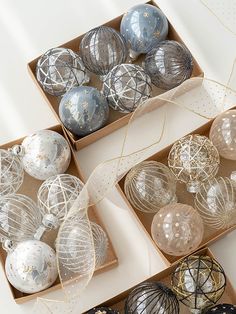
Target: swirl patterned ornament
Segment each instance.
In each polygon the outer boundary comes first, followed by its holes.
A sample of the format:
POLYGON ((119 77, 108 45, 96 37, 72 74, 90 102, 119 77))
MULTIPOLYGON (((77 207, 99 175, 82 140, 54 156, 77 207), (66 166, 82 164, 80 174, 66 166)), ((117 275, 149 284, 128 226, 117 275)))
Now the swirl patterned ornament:
POLYGON ((36 76, 38 81, 44 90, 48 93, 55 96, 61 96, 75 86, 79 86, 89 82, 89 78, 88 73, 83 63, 81 58, 74 52, 70 49, 66 48, 54 48, 49 50, 38 60, 36 68, 36 76))

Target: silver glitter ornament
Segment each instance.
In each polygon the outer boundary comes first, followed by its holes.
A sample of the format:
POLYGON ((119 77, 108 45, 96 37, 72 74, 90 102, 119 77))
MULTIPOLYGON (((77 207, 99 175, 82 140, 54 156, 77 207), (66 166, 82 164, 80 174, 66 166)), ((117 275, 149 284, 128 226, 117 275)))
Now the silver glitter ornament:
POLYGON ((134 64, 121 64, 113 68, 104 79, 103 87, 102 91, 112 109, 125 113, 132 112, 140 105, 151 96, 152 89, 151 84, 151 80, 148 74, 147 75, 143 68, 138 65, 134 64))
POLYGON ((172 40, 166 40, 157 44, 146 56, 144 64, 145 70, 149 75, 151 79, 153 84, 162 89, 167 90, 174 88, 182 83, 191 76, 193 68, 193 60, 191 54, 187 48, 182 44, 172 40))
POLYGON ((44 54, 40 58, 37 63, 36 70, 36 76, 38 81, 46 92, 52 95, 57 96, 62 95, 71 89, 72 87, 81 85, 89 82, 89 77, 84 65, 80 57, 74 52, 70 49, 66 48, 54 48, 49 50, 44 54))
POLYGON ((113 67, 126 61, 128 55, 128 51, 125 40, 121 34, 114 29, 110 27, 105 26, 101 26, 87 32, 81 41, 79 50, 84 64, 88 70, 98 75, 102 76, 107 74, 113 67))
POLYGON ((102 94, 94 87, 88 87, 82 86, 80 87, 76 87, 64 95, 60 102, 59 111, 59 115, 61 120, 65 127, 69 130, 74 134, 81 137, 89 134, 97 130, 103 126, 107 122, 109 114, 109 108, 106 100, 102 94))
POLYGON ((5 269, 7 278, 13 287, 22 292, 30 294, 38 292, 43 290, 49 287, 54 283, 57 278, 58 274, 57 268, 56 257, 54 250, 50 246, 43 242, 36 240, 29 240, 19 243, 7 256, 5 265, 5 269))

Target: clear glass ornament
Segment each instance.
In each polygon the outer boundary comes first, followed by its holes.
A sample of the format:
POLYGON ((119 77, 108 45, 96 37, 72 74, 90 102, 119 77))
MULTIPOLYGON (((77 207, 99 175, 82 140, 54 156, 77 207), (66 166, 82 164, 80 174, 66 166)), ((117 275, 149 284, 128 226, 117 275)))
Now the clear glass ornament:
POLYGON ((196 208, 203 219, 204 223, 216 229, 223 229, 228 228, 235 224, 236 224, 236 183, 232 180, 226 177, 218 177, 205 182, 202 184, 199 191, 196 195, 194 203, 196 208))
POLYGON ((151 84, 151 80, 148 74, 144 70, 143 68, 135 64, 121 64, 113 68, 104 79, 102 91, 112 109, 125 113, 132 112, 140 105, 151 96, 152 89, 151 84))
POLYGON ((206 310, 204 313, 205 314, 236 314, 236 306, 232 304, 228 304, 224 303, 225 304, 220 304, 212 306, 211 308, 206 310))
POLYGON ((22 164, 19 158, 12 153, 11 151, 3 149, 0 149, 0 196, 4 196, 12 194, 16 192, 20 187, 23 181, 24 177, 24 173, 22 164))
POLYGON ((91 227, 94 244, 95 252, 95 268, 99 268, 101 266, 105 263, 107 257, 108 245, 108 240, 107 236, 105 232, 101 226, 93 222, 91 222, 91 227))
POLYGON ((234 160, 236 160, 236 110, 229 110, 225 112, 216 117, 216 118, 212 124, 210 131, 209 136, 211 140, 216 147, 220 155, 221 156, 227 159, 234 160))
POLYGON ((176 296, 171 289, 166 286, 160 282, 145 282, 140 284, 132 290, 127 299, 125 303, 125 314, 139 314, 143 313, 154 314, 158 313, 169 314, 179 314, 179 304, 176 296))
POLYGON ((201 184, 205 181, 213 177, 217 174, 219 166, 220 160, 218 152, 216 148, 209 139, 205 136, 195 134, 191 134, 193 135, 188 135, 175 142, 170 151, 168 158, 168 163, 169 167, 175 176, 177 180, 187 184, 187 190, 192 193, 196 193, 199 189, 201 184))
POLYGON ((203 222, 199 214, 192 206, 184 204, 177 203, 168 205, 160 209, 155 215, 152 222, 151 229, 152 238, 160 249, 166 253, 170 255, 177 256, 181 256, 186 255, 193 251, 197 249, 201 242, 203 238, 204 230, 203 222))
POLYGON ((211 257, 207 256, 192 256, 187 257, 182 261, 178 265, 176 269, 172 275, 172 287, 173 291, 177 294, 178 299, 185 305, 191 309, 191 313, 198 314, 202 313, 202 310, 216 303, 220 299, 224 292, 226 284, 226 277, 223 269, 219 263, 211 257))
POLYGON ((125 193, 127 198, 134 207, 141 211, 149 213, 153 213, 157 212, 161 208, 166 205, 177 201, 176 194, 176 182, 175 178, 171 172, 168 167, 161 163, 154 161, 144 161, 132 168, 126 176, 124 187, 125 193))
POLYGON ((173 40, 166 40, 159 43, 147 54, 145 58, 144 67, 146 72, 150 77, 153 84, 160 88, 165 90, 169 90, 183 83, 186 79, 190 78, 193 70, 193 59, 190 52, 184 45, 173 40))
POLYGON ((105 98, 96 88, 87 86, 81 86, 74 88, 63 96, 60 103, 59 110, 59 115, 61 120, 65 127, 69 130, 74 134, 80 137, 87 135, 97 130, 106 124, 109 116, 109 109, 108 104, 105 98))
POLYGON ((74 52, 70 49, 66 48, 54 48, 49 50, 41 56, 37 63, 36 70, 36 76, 38 81, 44 90, 48 93, 55 96, 61 96, 75 86, 79 86, 89 82, 89 78, 88 73, 83 63, 81 58, 74 52))
POLYGON ((22 292, 29 294, 38 292, 43 290, 49 287, 54 283, 58 276, 56 257, 54 250, 50 246, 43 242, 36 240, 27 240, 17 244, 17 245, 12 251, 8 253, 5 264, 5 270, 7 278, 13 287, 22 292))
POLYGON ((125 40, 121 34, 114 29, 110 27, 104 26, 100 26, 93 29, 86 33, 82 40, 80 44, 79 51, 81 55, 84 64, 88 70, 98 75, 102 76, 107 74, 113 67, 126 61, 128 54, 128 49, 125 40))

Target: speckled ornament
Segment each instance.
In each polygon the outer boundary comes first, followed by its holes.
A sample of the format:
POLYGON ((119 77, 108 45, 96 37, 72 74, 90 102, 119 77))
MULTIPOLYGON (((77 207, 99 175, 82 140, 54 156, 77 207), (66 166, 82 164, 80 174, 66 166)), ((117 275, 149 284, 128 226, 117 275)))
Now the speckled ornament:
POLYGON ((87 314, 119 314, 119 312, 110 308, 106 307, 98 307, 94 308, 88 311, 87 314))
POLYGON ((236 314, 236 306, 232 304, 218 304, 213 306, 209 309, 205 311, 204 310, 204 314, 236 314))
POLYGON ((63 96, 60 103, 59 110, 59 115, 61 120, 65 127, 69 130, 74 134, 81 137, 89 134, 97 130, 103 126, 107 122, 109 114, 109 109, 108 104, 106 100, 102 94, 94 87, 81 86, 74 88, 63 96))
POLYGON ((55 251, 49 246, 45 243, 40 241, 34 240, 28 240, 18 244, 15 249, 7 255, 5 266, 6 275, 11 285, 21 292, 30 294, 38 292, 43 290, 51 286, 55 281, 58 275, 55 251))

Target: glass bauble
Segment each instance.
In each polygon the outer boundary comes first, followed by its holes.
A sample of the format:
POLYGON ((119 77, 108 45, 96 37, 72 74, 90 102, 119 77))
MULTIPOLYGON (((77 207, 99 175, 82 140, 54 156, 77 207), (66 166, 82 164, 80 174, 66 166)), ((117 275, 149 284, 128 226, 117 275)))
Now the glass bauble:
POLYGON ((22 292, 30 294, 38 292, 43 290, 51 286, 55 281, 58 275, 55 251, 51 247, 43 242, 36 240, 28 240, 19 243, 11 252, 9 252, 6 259, 5 268, 7 278, 13 287, 22 292))
POLYGON ((202 218, 204 223, 216 229, 221 229, 228 228, 235 224, 236 224, 236 183, 232 180, 226 177, 218 177, 205 182, 201 185, 200 189, 195 198, 195 207, 198 211, 202 218))
POLYGON ((189 205, 177 203, 168 205, 160 209, 155 215, 152 222, 151 229, 152 238, 160 249, 166 253, 170 255, 177 256, 182 256, 188 254, 196 249, 200 244, 203 238, 204 229, 202 220, 200 216, 194 208, 189 205))
POLYGON ((89 82, 89 77, 84 65, 80 57, 74 52, 70 49, 66 48, 54 48, 49 50, 41 56, 37 63, 36 70, 36 76, 38 81, 41 85, 44 90, 48 93, 55 96, 60 96, 69 91, 72 87, 81 85, 89 82))
POLYGON ((193 67, 193 60, 190 52, 184 45, 173 40, 166 40, 157 44, 146 56, 144 66, 147 73, 150 77, 153 84, 160 88, 165 90, 169 90, 183 83, 186 79, 190 78, 192 73, 193 67))
POLYGON ((234 160, 236 160, 236 110, 230 110, 223 113, 216 117, 216 118, 212 124, 209 136, 211 140, 218 150, 219 154, 223 157, 227 159, 234 160))
POLYGON ((132 168, 126 176, 124 187, 125 193, 127 198, 134 207, 141 211, 149 213, 154 213, 158 211, 162 207, 170 203, 176 202, 177 199, 175 194, 176 190, 176 181, 173 175, 167 166, 161 163, 154 161, 144 161, 132 168))
POLYGON ((179 304, 176 296, 171 289, 170 289, 161 282, 145 282, 140 284, 132 290, 127 299, 125 303, 125 314, 139 314, 143 313, 154 314, 158 313, 169 314, 179 314, 179 304))
POLYGON ((127 13, 123 16, 120 27, 121 33, 125 38, 130 45, 131 49, 131 57, 135 58, 138 54, 142 53, 146 53, 150 51, 159 42, 165 39, 168 33, 168 22, 165 16, 160 9, 155 6, 148 4, 141 4, 133 7, 129 9, 127 13))
POLYGON ((211 308, 205 311, 204 310, 204 314, 236 314, 236 306, 232 304, 228 304, 224 303, 225 304, 220 304, 212 306, 211 308))
POLYGON ((107 102, 103 95, 94 87, 88 87, 82 86, 80 87, 76 87, 64 95, 60 102, 59 111, 59 115, 61 120, 65 127, 69 130, 74 134, 81 137, 89 134, 95 131, 104 126, 108 119, 109 115, 109 107, 107 102))
POLYGON ((133 111, 146 100, 151 96, 152 89, 151 84, 151 80, 149 76, 145 72, 143 68, 138 65, 134 64, 121 64, 113 68, 104 79, 103 88, 103 93, 107 100, 111 108, 112 108, 123 113, 128 113, 133 111))
POLYGON ((211 257, 207 256, 192 256, 187 257, 179 263, 176 269, 172 275, 172 286, 173 290, 177 295, 178 299, 184 304, 191 309, 191 312, 196 314, 201 313, 203 309, 216 303, 220 299, 224 292, 226 284, 226 277, 223 269, 219 263, 211 257))
POLYGON ((175 142, 170 151, 168 158, 168 164, 176 179, 184 183, 186 183, 188 192, 195 193, 199 190, 201 184, 205 181, 213 177, 217 174, 219 166, 220 160, 218 152, 216 148, 209 139, 205 136, 195 134, 191 134, 193 135, 188 135, 175 142))
POLYGON ((45 180, 51 176, 62 173, 66 171, 70 163, 71 157, 71 153, 69 145, 65 139, 62 135, 56 132, 49 130, 42 130, 38 131, 32 135, 25 138, 22 143, 22 160, 24 169, 28 174, 37 179, 41 180, 45 180))
POLYGON ((104 26, 100 26, 94 29, 93 29, 86 33, 82 40, 80 44, 79 50, 84 64, 88 70, 98 75, 102 76, 107 74, 113 67, 126 61, 128 54, 128 49, 124 37, 118 32, 114 29, 110 27, 104 26))

